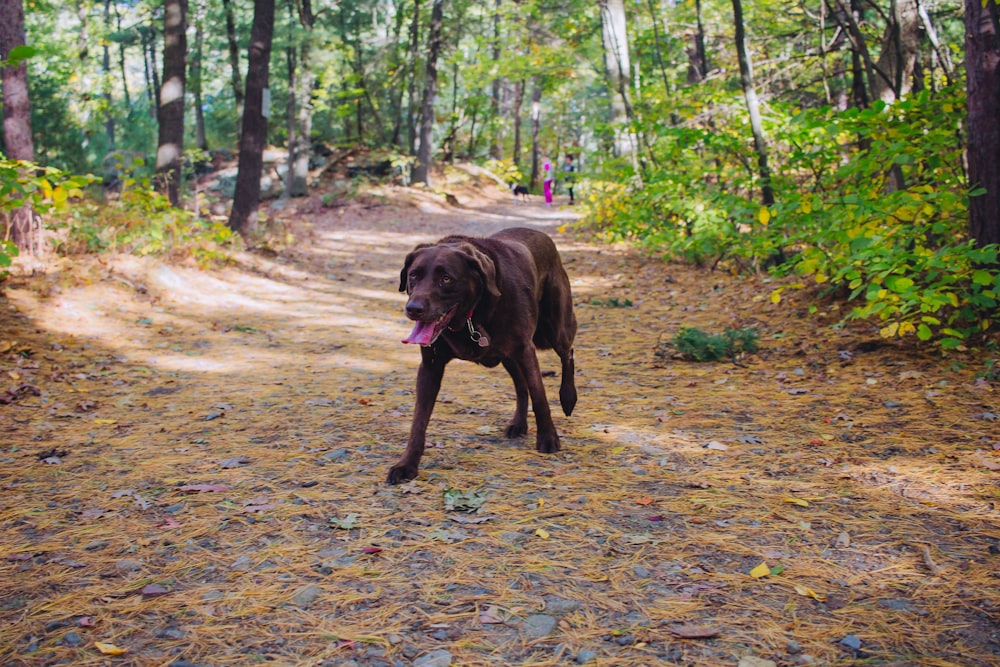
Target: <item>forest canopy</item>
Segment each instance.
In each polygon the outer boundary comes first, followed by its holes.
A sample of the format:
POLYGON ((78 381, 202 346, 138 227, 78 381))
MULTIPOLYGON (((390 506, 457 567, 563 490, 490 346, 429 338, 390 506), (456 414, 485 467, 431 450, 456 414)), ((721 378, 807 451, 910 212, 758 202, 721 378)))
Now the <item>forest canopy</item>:
MULTIPOLYGON (((239 161, 239 176, 217 195, 240 203, 228 214, 228 231, 247 233, 262 195, 304 196, 317 184, 316 174, 348 153, 368 161, 354 176, 394 178, 402 185, 433 184, 435 169, 457 160, 484 164, 504 181, 539 187, 542 162, 573 156, 586 225, 612 238, 642 243, 657 253, 711 268, 802 276, 771 293, 775 302, 790 288, 848 300, 850 316, 873 319, 886 337, 907 336, 953 348, 979 342, 993 330, 1000 284, 996 245, 1000 240, 1000 155, 997 3, 968 0, 965 7, 937 0, 812 0, 796 3, 703 0, 622 2, 413 0, 327 3, 308 0, 162 0, 127 2, 81 0, 70 5, 35 0, 24 5, 22 44, 7 20, 3 35, 5 136, 2 183, 12 198, 4 205, 17 242, 17 211, 27 203, 50 215, 45 223, 84 231, 89 249, 132 243, 106 230, 130 228, 133 240, 143 235, 121 219, 167 217, 170 230, 197 228, 224 239, 227 229, 200 209, 207 201, 192 189, 195 172, 239 161), (33 163, 46 171, 26 172, 8 125, 19 108, 6 97, 16 86, 18 68, 27 84, 33 163), (110 203, 59 212, 57 204, 83 196, 92 182, 100 182, 110 203), (264 150, 279 154, 274 174, 260 173, 264 150)), ((16 17, 21 0, 0 0, 6 16, 16 17)))

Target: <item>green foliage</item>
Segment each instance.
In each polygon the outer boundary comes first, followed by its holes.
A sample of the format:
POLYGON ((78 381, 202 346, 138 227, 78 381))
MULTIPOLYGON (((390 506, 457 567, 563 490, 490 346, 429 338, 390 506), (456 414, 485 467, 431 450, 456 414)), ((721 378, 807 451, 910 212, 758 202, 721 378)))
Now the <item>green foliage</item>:
POLYGON ((664 166, 650 172, 642 190, 619 187, 584 197, 588 224, 613 238, 634 240, 673 258, 736 270, 765 270, 811 276, 823 293, 841 296, 854 304, 847 317, 877 321, 884 337, 912 335, 922 341, 935 341, 945 348, 957 348, 994 325, 1000 294, 997 247, 976 248, 967 235, 967 202, 959 136, 964 113, 962 90, 957 88, 932 93, 925 91, 891 105, 878 102, 869 109, 838 112, 829 108, 798 110, 773 105, 767 130, 778 150, 773 151, 776 205, 765 208, 755 201, 758 185, 745 130, 734 117, 732 123, 703 128, 680 125, 663 129, 656 143, 657 163, 664 166))
MULTIPOLYGON (((682 327, 677 331, 670 344, 684 357, 691 360, 702 362, 716 361, 726 358, 735 359, 738 355, 746 353, 756 353, 759 349, 759 335, 756 330, 750 327, 739 329, 732 329, 728 328, 721 334, 712 334, 695 327, 682 327)), ((658 355, 665 356, 662 345, 658 355)))
POLYGON ((100 201, 92 197, 81 199, 49 224, 57 232, 56 251, 62 253, 127 252, 143 255, 191 255, 202 265, 228 260, 228 251, 239 241, 224 223, 197 218, 190 211, 171 207, 168 198, 154 190, 143 159, 135 158, 130 164, 120 160, 113 167, 120 176, 120 191, 108 201, 100 201))

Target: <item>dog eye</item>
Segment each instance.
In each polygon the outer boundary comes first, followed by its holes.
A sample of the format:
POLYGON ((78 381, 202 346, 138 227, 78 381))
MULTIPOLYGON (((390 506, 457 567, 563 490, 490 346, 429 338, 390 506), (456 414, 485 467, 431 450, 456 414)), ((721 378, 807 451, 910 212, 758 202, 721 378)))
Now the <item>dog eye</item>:
POLYGON ((452 279, 450 276, 446 275, 442 275, 440 282, 443 284, 451 283, 452 279))

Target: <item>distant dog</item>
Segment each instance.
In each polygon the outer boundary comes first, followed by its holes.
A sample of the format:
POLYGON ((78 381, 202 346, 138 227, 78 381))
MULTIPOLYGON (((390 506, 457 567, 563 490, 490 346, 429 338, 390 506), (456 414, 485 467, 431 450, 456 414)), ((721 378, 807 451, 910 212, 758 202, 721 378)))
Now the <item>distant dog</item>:
POLYGON ((415 408, 408 442, 401 460, 389 470, 387 482, 394 485, 415 478, 425 446, 426 431, 447 364, 453 359, 464 359, 490 368, 502 364, 513 380, 516 399, 516 410, 504 433, 509 439, 525 435, 528 429, 528 404, 530 399, 536 422, 536 450, 543 453, 559 452, 560 442, 551 414, 536 354, 537 349, 554 349, 562 361, 559 397, 563 412, 570 416, 577 401, 573 347, 577 326, 569 280, 556 247, 548 236, 536 230, 514 227, 485 238, 449 236, 433 244, 419 244, 406 258, 400 276, 399 289, 409 295, 404 311, 415 327, 403 342, 420 346, 422 359, 417 375, 415 408))
POLYGON ((525 185, 517 183, 511 183, 510 188, 516 202, 519 200, 525 202, 527 202, 529 198, 529 190, 525 185))

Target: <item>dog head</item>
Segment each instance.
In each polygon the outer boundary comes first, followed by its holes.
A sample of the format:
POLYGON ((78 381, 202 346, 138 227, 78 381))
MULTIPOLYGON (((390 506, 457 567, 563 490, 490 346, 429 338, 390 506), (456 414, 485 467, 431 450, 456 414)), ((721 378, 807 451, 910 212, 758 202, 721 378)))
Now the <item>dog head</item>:
POLYGON ((407 317, 415 322, 414 330, 404 342, 430 346, 453 320, 460 326, 479 300, 487 294, 495 298, 500 296, 494 261, 468 241, 451 242, 417 246, 406 258, 400 274, 399 290, 409 295, 405 310, 407 317))

